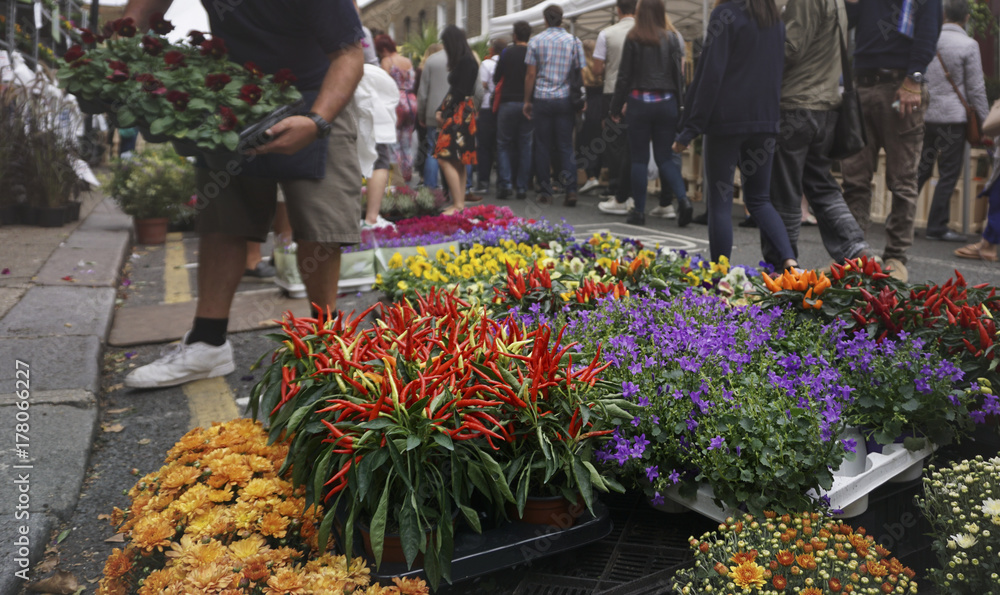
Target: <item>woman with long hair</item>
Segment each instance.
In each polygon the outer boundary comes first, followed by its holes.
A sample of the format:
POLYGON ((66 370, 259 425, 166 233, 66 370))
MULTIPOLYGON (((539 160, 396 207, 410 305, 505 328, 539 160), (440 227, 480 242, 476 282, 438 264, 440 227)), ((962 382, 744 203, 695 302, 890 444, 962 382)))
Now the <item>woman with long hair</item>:
POLYGON ((449 91, 438 110, 436 116, 439 133, 434 153, 444 175, 452 200, 452 206, 445 210, 445 214, 452 214, 464 210, 467 175, 466 166, 477 164, 475 137, 476 129, 475 120, 476 110, 473 99, 479 71, 478 63, 466 39, 464 31, 453 25, 449 25, 442 31, 441 40, 448 59, 449 91))
POLYGON ((718 0, 709 20, 703 50, 691 85, 685 97, 685 110, 674 150, 681 153, 697 135, 704 134, 703 155, 706 166, 705 184, 711 258, 715 261, 722 257, 731 257, 733 238, 731 206, 734 188, 734 169, 739 164, 745 205, 761 230, 776 248, 785 268, 798 266, 784 223, 770 201, 770 179, 780 115, 779 107, 784 59, 785 32, 774 0, 718 0))
POLYGON ((396 126, 397 133, 396 162, 405 181, 409 182, 412 176, 412 138, 416 123, 417 99, 415 92, 415 76, 412 61, 398 53, 396 43, 389 35, 381 34, 374 39, 375 48, 381 67, 391 75, 399 90, 400 98, 396 108, 397 119, 396 126))
POLYGON ((628 139, 632 162, 630 179, 635 206, 628 216, 627 223, 644 226, 648 180, 647 175, 651 140, 653 145, 654 158, 661 175, 677 198, 679 210, 678 223, 682 228, 690 222, 693 208, 686 194, 686 185, 679 167, 672 158, 671 147, 676 137, 679 118, 679 95, 682 89, 682 51, 678 35, 666 14, 663 0, 640 0, 634 24, 626 38, 611 106, 613 120, 619 121, 624 111, 628 126, 628 139))

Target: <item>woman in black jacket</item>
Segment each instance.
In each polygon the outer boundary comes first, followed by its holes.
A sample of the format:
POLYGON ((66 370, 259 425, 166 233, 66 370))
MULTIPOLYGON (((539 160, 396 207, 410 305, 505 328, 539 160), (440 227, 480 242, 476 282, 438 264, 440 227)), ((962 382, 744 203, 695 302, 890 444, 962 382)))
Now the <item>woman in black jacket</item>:
POLYGON ((464 209, 466 198, 466 165, 476 165, 476 127, 475 123, 476 109, 473 98, 478 78, 479 66, 466 39, 464 31, 453 25, 449 25, 442 31, 441 38, 448 60, 450 90, 436 113, 439 134, 435 147, 434 156, 438 161, 452 198, 452 206, 445 210, 445 214, 457 213, 464 209))
POLYGON ((679 117, 679 96, 682 86, 682 51, 677 33, 665 12, 663 0, 640 0, 634 24, 626 38, 611 107, 614 121, 618 121, 623 113, 628 124, 628 139, 631 156, 631 185, 635 206, 628 216, 627 223, 644 226, 650 141, 652 140, 654 157, 662 178, 666 180, 678 201, 678 223, 682 228, 691 221, 692 206, 686 194, 686 186, 679 167, 672 159, 670 148, 676 136, 679 117))
POLYGON ((679 153, 698 135, 704 134, 703 155, 706 165, 705 191, 707 198, 710 249, 713 262, 724 256, 731 257, 733 238, 731 209, 735 165, 740 165, 744 202, 750 214, 780 254, 784 268, 798 266, 784 223, 770 201, 770 177, 779 124, 785 33, 774 0, 719 0, 710 17, 704 47, 691 85, 685 97, 685 110, 674 150, 679 153))

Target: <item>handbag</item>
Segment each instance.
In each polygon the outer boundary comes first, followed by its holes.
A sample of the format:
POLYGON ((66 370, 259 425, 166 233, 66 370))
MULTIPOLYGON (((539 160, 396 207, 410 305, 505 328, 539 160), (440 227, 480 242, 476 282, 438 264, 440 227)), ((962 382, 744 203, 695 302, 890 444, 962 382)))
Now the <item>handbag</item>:
POLYGON ((586 102, 583 85, 582 69, 577 65, 573 64, 570 69, 569 78, 570 92, 569 96, 571 105, 574 112, 578 112, 584 109, 586 102))
POLYGON ((842 96, 842 102, 838 110, 838 117, 834 133, 833 141, 829 156, 832 160, 841 160, 856 154, 866 147, 867 141, 859 93, 854 84, 853 69, 847 54, 847 49, 838 13, 837 31, 841 52, 842 74, 844 82, 844 90, 842 96))
POLYGON ((1000 100, 997 100, 992 106, 990 111, 986 119, 983 124, 983 134, 989 138, 1000 136, 1000 100))
POLYGON ((941 65, 947 79, 952 86, 962 105, 966 113, 967 119, 965 138, 971 145, 976 146, 982 144, 982 139, 980 133, 980 129, 976 112, 967 102, 960 92, 957 86, 953 80, 939 52, 937 52, 937 58, 941 65))

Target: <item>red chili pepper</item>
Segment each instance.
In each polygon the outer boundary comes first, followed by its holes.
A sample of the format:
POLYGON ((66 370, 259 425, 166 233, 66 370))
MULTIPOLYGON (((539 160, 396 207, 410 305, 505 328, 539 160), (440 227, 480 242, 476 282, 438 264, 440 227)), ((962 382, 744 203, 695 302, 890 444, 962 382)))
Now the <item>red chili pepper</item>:
POLYGON ((986 330, 981 320, 977 320, 977 325, 979 333, 980 339, 980 345, 984 350, 988 348, 993 343, 986 330))

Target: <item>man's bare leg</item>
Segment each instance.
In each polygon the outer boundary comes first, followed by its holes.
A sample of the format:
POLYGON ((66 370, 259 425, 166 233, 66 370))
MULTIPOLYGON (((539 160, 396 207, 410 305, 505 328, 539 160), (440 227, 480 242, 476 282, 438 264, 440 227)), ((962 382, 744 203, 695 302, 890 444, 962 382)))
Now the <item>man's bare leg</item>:
POLYGON ((309 241, 301 241, 297 254, 299 267, 310 303, 316 305, 325 313, 327 307, 334 313, 337 303, 341 250, 339 244, 327 244, 309 241))
POLYGON ((217 233, 206 233, 201 236, 199 246, 198 287, 198 296, 196 314, 198 318, 224 319, 228 318, 235 293, 243 275, 243 267, 246 261, 247 239, 240 237, 217 233))

